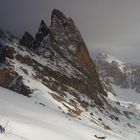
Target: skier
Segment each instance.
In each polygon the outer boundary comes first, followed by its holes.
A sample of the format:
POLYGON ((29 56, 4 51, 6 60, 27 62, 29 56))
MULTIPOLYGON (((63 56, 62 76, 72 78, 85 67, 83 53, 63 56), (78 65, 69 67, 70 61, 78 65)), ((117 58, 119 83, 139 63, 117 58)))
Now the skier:
POLYGON ((3 129, 1 125, 0 126, 0 133, 2 133, 2 129, 3 129))
POLYGON ((0 125, 0 133, 5 133, 5 128, 0 125))

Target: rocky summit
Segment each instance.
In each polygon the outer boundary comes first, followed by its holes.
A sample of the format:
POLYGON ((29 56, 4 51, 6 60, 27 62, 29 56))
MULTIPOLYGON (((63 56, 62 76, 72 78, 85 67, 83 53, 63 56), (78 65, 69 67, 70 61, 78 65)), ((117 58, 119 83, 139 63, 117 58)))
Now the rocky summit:
POLYGON ((22 38, 20 39, 19 44, 29 48, 30 49, 36 49, 38 47, 37 42, 32 36, 30 33, 26 32, 25 32, 22 38))
MULTIPOLYGON (((7 34, 2 36, 1 40, 5 43, 1 44, 5 50, 1 57, 6 57, 1 60, 4 64, 0 71, 4 78, 1 77, 1 81, 0 85, 7 88, 11 89, 19 93, 24 95, 29 96, 34 93, 34 89, 32 89, 26 80, 25 75, 35 80, 39 81, 50 89, 60 94, 56 98, 56 95, 51 95, 58 100, 63 100, 67 92, 72 95, 78 100, 82 103, 80 96, 81 95, 85 96, 94 102, 91 104, 96 104, 100 108, 104 108, 105 101, 104 97, 108 95, 103 88, 98 75, 96 69, 95 65, 91 59, 85 43, 79 31, 71 18, 67 18, 61 11, 55 9, 52 11, 51 22, 50 28, 46 24, 42 19, 38 32, 34 38, 29 32, 25 32, 21 39, 19 40, 15 38, 14 40, 8 41, 3 40, 3 38, 8 36, 7 34)), ((84 104, 89 105, 85 102, 84 104)))
POLYGON ((44 37, 48 35, 49 34, 49 30, 45 22, 42 20, 40 24, 40 26, 37 33, 36 34, 35 38, 37 43, 38 43, 39 46, 44 37))

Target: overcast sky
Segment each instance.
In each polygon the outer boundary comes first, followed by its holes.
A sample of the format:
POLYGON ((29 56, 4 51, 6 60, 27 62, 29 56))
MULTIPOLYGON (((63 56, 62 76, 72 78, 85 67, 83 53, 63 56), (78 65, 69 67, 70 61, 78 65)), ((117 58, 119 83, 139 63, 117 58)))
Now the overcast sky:
POLYGON ((99 51, 111 54, 127 62, 140 62, 140 4, 140 0, 0 0, 0 26, 7 29, 11 31, 16 35, 20 37, 23 33, 26 30, 30 31, 33 35, 37 30, 41 19, 44 19, 47 23, 49 27, 50 23, 50 18, 52 9, 56 8, 61 10, 67 16, 73 18, 85 41, 88 47, 94 52, 99 52, 99 51))

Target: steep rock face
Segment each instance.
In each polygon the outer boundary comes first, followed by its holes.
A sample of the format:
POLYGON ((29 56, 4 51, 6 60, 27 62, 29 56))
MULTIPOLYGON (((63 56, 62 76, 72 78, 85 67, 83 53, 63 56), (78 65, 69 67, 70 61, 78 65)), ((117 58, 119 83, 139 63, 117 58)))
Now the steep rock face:
MULTIPOLYGON (((22 38, 19 42, 17 41, 5 42, 6 48, 6 64, 2 69, 6 68, 10 76, 15 72, 16 77, 10 77, 13 84, 12 89, 10 83, 6 83, 6 81, 1 83, 2 86, 7 85, 6 87, 25 95, 25 92, 28 97, 30 93, 34 93, 35 89, 31 89, 30 82, 35 81, 39 82, 53 91, 57 92, 60 96, 56 98, 63 98, 67 96, 74 96, 81 105, 83 102, 80 96, 84 96, 92 101, 89 104, 88 102, 84 103, 88 106, 95 104, 100 108, 104 108, 107 102, 105 98, 107 94, 104 90, 97 73, 95 66, 90 57, 89 53, 80 33, 76 27, 72 19, 64 17, 64 14, 57 10, 54 10, 52 13, 51 25, 49 28, 49 33, 45 32, 48 30, 46 26, 42 20, 39 30, 41 38, 36 36, 36 40, 26 31, 22 38), (14 85, 21 82, 21 88, 16 89, 14 85), (37 37, 41 41, 38 47, 37 41, 37 37), (22 86, 27 90, 21 91, 21 89, 25 89, 22 86), (17 80, 16 79, 20 79, 21 81, 17 80)), ((57 96, 51 95, 55 98, 57 96)))
POLYGON ((122 88, 129 88, 134 89, 138 92, 140 92, 140 67, 139 65, 124 63, 112 56, 104 54, 98 54, 95 60, 97 67, 101 76, 102 77, 108 81, 109 83, 113 83, 120 86, 122 88))
POLYGON ((50 42, 51 47, 59 53, 59 55, 65 59, 72 65, 82 72, 83 73, 93 82, 95 87, 96 87, 97 91, 101 91, 99 92, 105 95, 105 93, 99 80, 96 70, 95 66, 90 57, 89 53, 85 44, 80 33, 76 27, 72 19, 70 18, 66 18, 64 14, 58 10, 54 9, 56 10, 53 10, 51 19, 50 36, 50 42))
POLYGON ((44 37, 48 35, 49 34, 49 30, 47 26, 43 20, 42 20, 40 24, 40 26, 37 33, 36 34, 35 38, 38 44, 39 46, 44 37))
POLYGON ((38 47, 36 40, 34 39, 30 33, 26 32, 25 32, 23 36, 19 42, 19 44, 27 47, 31 49, 31 48, 34 49, 38 47))
POLYGON ((2 64, 5 60, 5 53, 4 49, 2 45, 0 45, 0 64, 2 64))
POLYGON ((90 57, 86 46, 84 42, 80 33, 76 27, 72 19, 70 18, 66 18, 64 14, 58 10, 54 9, 56 10, 53 10, 52 14, 51 27, 52 39, 56 39, 51 41, 53 42, 51 43, 59 43, 58 46, 62 50, 60 50, 63 54, 63 49, 65 52, 66 50, 69 55, 73 54, 80 62, 81 63, 85 65, 86 67, 90 69, 95 68, 95 66, 92 61, 90 57), (60 36, 60 40, 59 38, 60 36))

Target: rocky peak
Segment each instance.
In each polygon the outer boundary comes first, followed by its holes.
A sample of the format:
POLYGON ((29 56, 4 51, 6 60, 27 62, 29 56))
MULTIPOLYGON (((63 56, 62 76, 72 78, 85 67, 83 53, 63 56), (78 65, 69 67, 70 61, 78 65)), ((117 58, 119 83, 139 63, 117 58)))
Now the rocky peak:
POLYGON ((72 54, 82 63, 90 69, 93 68, 93 64, 94 65, 87 49, 86 44, 85 44, 81 35, 79 31, 75 25, 72 19, 70 18, 66 18, 66 16, 60 11, 56 9, 54 9, 52 13, 51 27, 52 27, 51 33, 51 37, 56 39, 51 42, 54 42, 61 45, 61 47, 64 43, 66 47, 61 48, 63 49, 62 51, 62 53, 65 48, 65 52, 67 51, 72 54), (60 37, 60 41, 59 39, 60 37))
POLYGON ((66 19, 67 19, 63 13, 59 10, 58 9, 54 9, 52 12, 51 19, 52 22, 55 16, 60 20, 62 24, 64 24, 66 19))
POLYGON ((19 42, 19 44, 27 47, 30 49, 36 49, 38 46, 35 39, 33 37, 30 33, 27 32, 26 31, 19 42))
POLYGON ((95 65, 90 57, 87 47, 79 31, 71 18, 66 18, 66 17, 63 13, 58 10, 54 9, 52 13, 51 23, 50 32, 50 44, 53 49, 59 53, 60 56, 64 58, 75 67, 76 67, 80 70, 81 70, 82 67, 83 69, 83 73, 87 73, 85 72, 86 70, 88 71, 87 76, 93 81, 96 86, 97 90, 100 90, 100 93, 105 93, 100 82, 98 75, 96 71, 95 65), (79 69, 77 66, 80 64, 81 66, 81 68, 79 69))
MULTIPOLYGON (((59 10, 54 10, 52 14, 52 18, 51 25, 49 29, 49 35, 45 36, 48 29, 44 21, 42 21, 39 30, 39 40, 41 35, 42 40, 39 48, 37 49, 38 45, 37 42, 37 35, 35 40, 29 32, 25 32, 19 43, 14 43, 12 41, 10 46, 9 44, 6 56, 9 58, 6 60, 13 66, 7 66, 13 70, 13 72, 18 71, 18 75, 22 76, 21 82, 23 78, 24 80, 24 75, 30 76, 34 79, 38 80, 47 87, 54 91, 58 92, 60 96, 64 96, 66 91, 68 94, 72 94, 78 97, 80 93, 85 96, 94 101, 94 103, 103 108, 105 99, 105 95, 107 95, 101 83, 94 64, 91 59, 85 43, 79 31, 71 18, 66 18, 59 10), (18 67, 17 64, 17 60, 22 65, 19 69, 13 67, 18 67), (8 54, 12 54, 8 52, 14 52, 14 55, 7 55, 8 54), (24 47, 22 50, 22 46, 28 47, 30 51, 24 47), (19 44, 23 45, 18 48, 19 44), (27 65, 28 68, 23 66, 27 65), (21 73, 19 70, 24 71, 21 73), (32 49, 36 49, 35 51, 32 49), (12 65, 11 61, 13 62, 12 65)), ((25 83, 26 87, 28 91, 28 85, 29 84, 25 83)), ((19 93, 26 94, 23 92, 21 92, 19 87, 19 93)), ((4 85, 5 83, 0 84, 0 85, 4 85)), ((29 93, 31 92, 26 92, 29 93)))
POLYGON ((35 38, 38 44, 39 46, 44 37, 48 35, 49 34, 49 30, 45 22, 42 20, 40 24, 40 26, 36 35, 35 38))
MULTIPOLYGON (((67 53, 71 54, 78 59, 80 59, 78 60, 89 68, 92 68, 89 66, 93 65, 93 63, 89 55, 89 53, 81 35, 79 31, 75 25, 72 19, 70 18, 66 18, 66 16, 60 11, 56 9, 55 8, 52 12, 51 25, 51 39, 53 39, 52 42, 54 44, 58 44, 57 46, 61 45, 60 46, 59 48, 62 50, 59 50, 63 53, 67 51, 67 53), (63 46, 63 48, 60 47, 63 46)), ((53 44, 52 46, 54 46, 53 44)))

